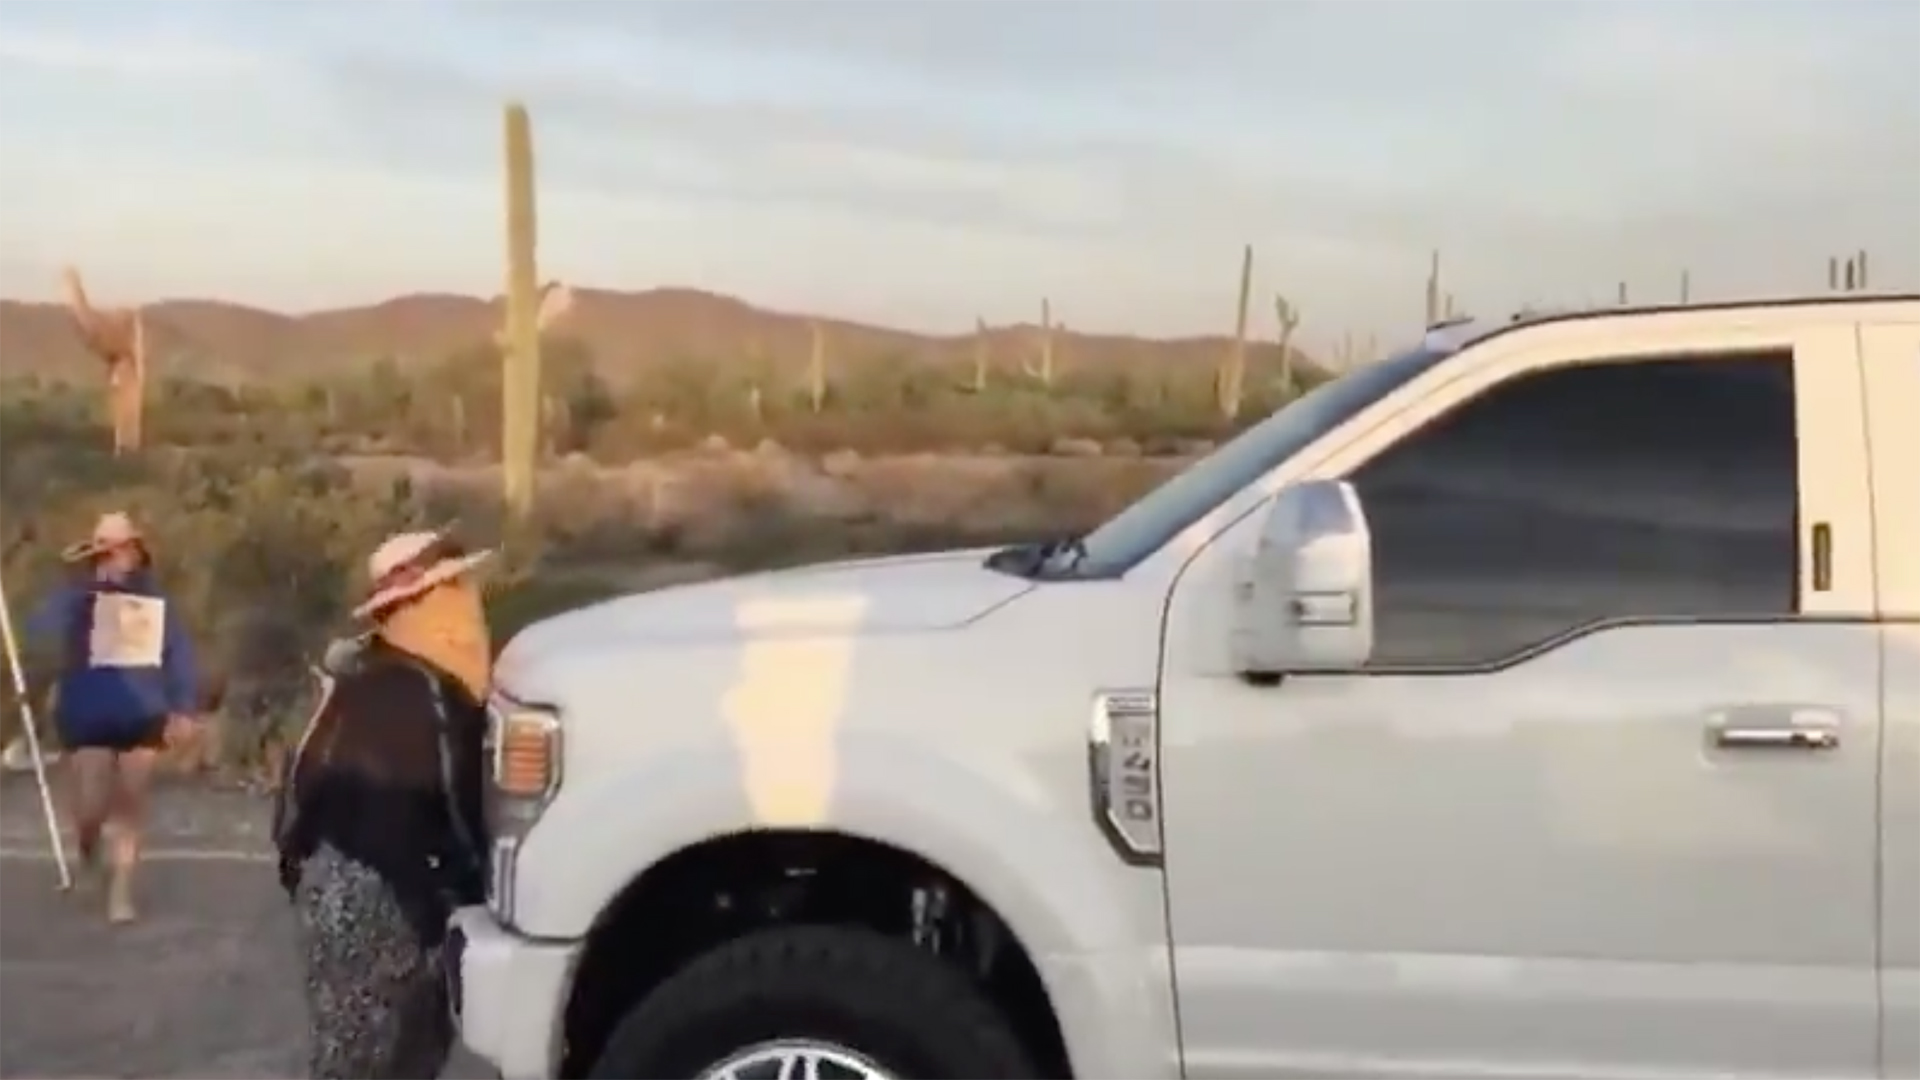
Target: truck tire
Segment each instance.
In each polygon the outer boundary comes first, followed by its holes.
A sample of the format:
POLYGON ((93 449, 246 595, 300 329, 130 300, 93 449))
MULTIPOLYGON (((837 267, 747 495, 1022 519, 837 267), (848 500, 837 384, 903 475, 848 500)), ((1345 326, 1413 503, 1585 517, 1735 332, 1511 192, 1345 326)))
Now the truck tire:
POLYGON ((882 1076, 920 1080, 966 1080, 970 1078, 1038 1078, 1038 1072, 1005 1017, 960 973, 910 944, 860 928, 793 926, 760 931, 738 938, 691 961, 631 1009, 616 1027, 589 1073, 592 1078, 695 1078, 755 1047, 792 1040, 849 1053, 882 1076))

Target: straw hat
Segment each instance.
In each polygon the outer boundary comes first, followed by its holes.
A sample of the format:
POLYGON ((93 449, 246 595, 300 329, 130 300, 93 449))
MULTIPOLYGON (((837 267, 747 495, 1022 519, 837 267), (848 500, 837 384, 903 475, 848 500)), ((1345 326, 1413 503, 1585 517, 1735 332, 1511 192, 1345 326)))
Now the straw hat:
POLYGON ((124 512, 115 511, 102 514, 97 521, 89 538, 69 545, 62 552, 62 560, 69 562, 79 562, 129 544, 145 545, 143 535, 130 517, 124 512))
POLYGON ((372 585, 371 594, 353 610, 353 618, 364 619, 421 594, 471 571, 494 553, 490 550, 469 552, 440 530, 402 532, 384 541, 369 557, 367 566, 372 585))

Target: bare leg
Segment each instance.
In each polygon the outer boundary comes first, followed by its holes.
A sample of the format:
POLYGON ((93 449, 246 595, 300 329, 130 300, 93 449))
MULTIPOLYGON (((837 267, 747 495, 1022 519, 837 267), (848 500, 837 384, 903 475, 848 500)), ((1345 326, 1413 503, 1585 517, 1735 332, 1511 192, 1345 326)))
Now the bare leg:
POLYGON ((131 922, 137 917, 132 895, 134 873, 137 866, 145 823, 150 783, 157 752, 149 748, 137 748, 117 756, 112 817, 114 825, 113 842, 110 858, 109 920, 118 923, 131 922))
POLYGON ((115 785, 115 756, 112 750, 97 748, 80 748, 68 752, 67 759, 69 812, 74 824, 77 850, 83 878, 88 878, 99 864, 99 849, 103 828, 111 812, 115 785))

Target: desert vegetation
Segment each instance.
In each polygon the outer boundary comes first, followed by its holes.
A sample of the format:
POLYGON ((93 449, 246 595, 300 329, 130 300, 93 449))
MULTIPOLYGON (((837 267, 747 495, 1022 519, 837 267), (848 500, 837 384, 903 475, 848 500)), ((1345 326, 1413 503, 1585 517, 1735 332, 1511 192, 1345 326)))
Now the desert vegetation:
MULTIPOLYGON (((531 618, 606 595, 729 572, 865 554, 983 544, 1090 527, 1222 433, 1201 380, 1184 441, 1161 436, 1151 411, 1127 412, 1097 398, 1049 397, 1020 405, 943 391, 865 413, 837 398, 815 413, 805 395, 763 397, 760 413, 703 404, 738 387, 724 380, 612 392, 569 350, 556 347, 551 371, 564 375, 577 362, 579 383, 536 460, 538 499, 519 515, 501 497, 496 395, 472 380, 495 365, 457 358, 419 378, 403 378, 389 364, 324 382, 228 386, 169 376, 148 387, 145 443, 137 453, 117 451, 100 411, 97 387, 21 377, 0 387, 0 542, 9 601, 18 617, 65 572, 57 553, 106 509, 128 509, 148 528, 163 579, 191 625, 219 697, 211 739, 180 764, 244 778, 266 770, 310 690, 304 666, 329 637, 350 628, 344 614, 361 585, 361 561, 384 534, 409 525, 455 521, 463 533, 506 550, 489 586, 500 639, 531 618), (950 433, 950 442, 934 441, 916 420, 950 433)), ((55 657, 29 653, 40 687, 55 657)))

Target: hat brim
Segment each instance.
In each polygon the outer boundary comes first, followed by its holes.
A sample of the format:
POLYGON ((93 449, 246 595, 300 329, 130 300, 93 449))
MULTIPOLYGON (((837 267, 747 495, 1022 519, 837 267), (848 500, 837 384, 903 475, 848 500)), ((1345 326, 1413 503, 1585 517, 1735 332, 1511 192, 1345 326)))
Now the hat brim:
POLYGON ((471 572, 494 555, 493 550, 483 550, 438 562, 416 578, 402 584, 379 590, 352 610, 352 617, 357 620, 368 618, 382 611, 471 572))
POLYGON ((114 549, 126 546, 138 546, 144 550, 145 542, 143 537, 137 535, 114 540, 104 540, 92 538, 72 543, 61 551, 61 561, 68 563, 82 562, 114 549))

